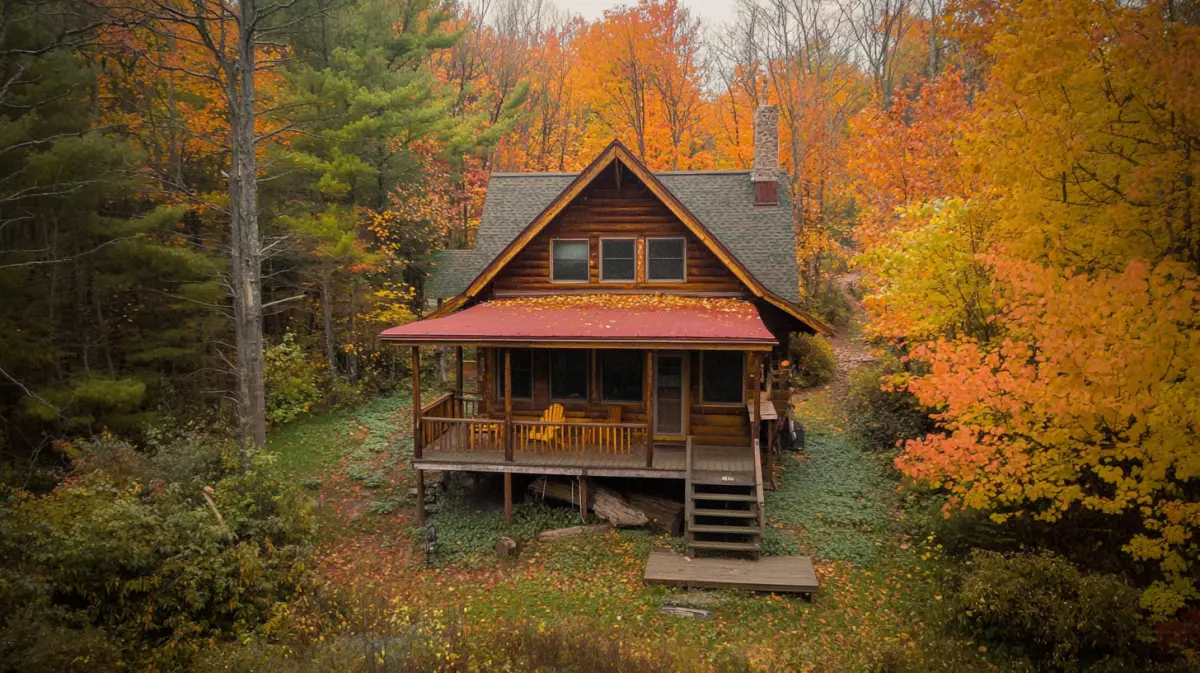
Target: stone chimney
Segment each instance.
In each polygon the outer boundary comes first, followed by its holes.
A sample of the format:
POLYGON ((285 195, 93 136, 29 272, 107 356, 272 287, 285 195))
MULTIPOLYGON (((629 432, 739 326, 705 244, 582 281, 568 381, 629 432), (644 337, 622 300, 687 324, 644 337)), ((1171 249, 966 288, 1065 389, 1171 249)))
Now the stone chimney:
POLYGON ((780 176, 779 159, 779 147, 778 110, 774 105, 762 104, 754 112, 754 153, 751 179, 754 186, 755 205, 766 206, 778 205, 778 192, 780 176))

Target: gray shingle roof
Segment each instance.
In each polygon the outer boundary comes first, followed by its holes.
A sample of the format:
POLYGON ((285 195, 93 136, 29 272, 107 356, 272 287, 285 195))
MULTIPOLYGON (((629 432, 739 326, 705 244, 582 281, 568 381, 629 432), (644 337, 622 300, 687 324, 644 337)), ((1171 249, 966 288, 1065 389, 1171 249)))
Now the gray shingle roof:
MULTIPOLYGON (((708 172, 663 172, 655 175, 765 287, 788 301, 798 302, 798 274, 791 210, 786 188, 779 190, 779 206, 765 207, 753 205, 754 194, 749 171, 712 171, 708 172)), ((497 255, 531 223, 574 179, 575 173, 495 173, 490 179, 474 250, 444 251, 435 256, 433 276, 426 290, 428 297, 445 298, 460 294, 497 255)))

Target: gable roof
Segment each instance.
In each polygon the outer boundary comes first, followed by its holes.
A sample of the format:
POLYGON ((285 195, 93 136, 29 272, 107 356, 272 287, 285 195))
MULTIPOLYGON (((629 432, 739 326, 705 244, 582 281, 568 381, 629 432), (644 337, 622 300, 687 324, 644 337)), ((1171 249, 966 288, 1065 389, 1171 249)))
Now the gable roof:
POLYGON ((508 260, 514 254, 556 216, 596 175, 615 160, 620 160, 720 258, 752 291, 821 332, 829 332, 828 327, 798 309, 798 275, 791 210, 785 189, 781 191, 778 206, 755 206, 750 171, 649 172, 621 143, 614 141, 581 173, 496 173, 491 176, 474 250, 444 251, 434 258, 434 276, 426 291, 434 298, 458 297, 474 287, 477 293, 508 260))

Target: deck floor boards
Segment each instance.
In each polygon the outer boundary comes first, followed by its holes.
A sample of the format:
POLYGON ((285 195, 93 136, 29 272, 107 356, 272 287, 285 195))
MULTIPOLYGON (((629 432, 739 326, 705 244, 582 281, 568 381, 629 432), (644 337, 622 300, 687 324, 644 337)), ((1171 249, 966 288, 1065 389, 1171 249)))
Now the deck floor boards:
POLYGON ((810 558, 805 556, 784 556, 764 557, 756 561, 726 558, 690 558, 671 552, 654 551, 648 558, 644 578, 645 584, 661 584, 705 588, 732 588, 756 591, 811 594, 817 592, 819 585, 810 558))

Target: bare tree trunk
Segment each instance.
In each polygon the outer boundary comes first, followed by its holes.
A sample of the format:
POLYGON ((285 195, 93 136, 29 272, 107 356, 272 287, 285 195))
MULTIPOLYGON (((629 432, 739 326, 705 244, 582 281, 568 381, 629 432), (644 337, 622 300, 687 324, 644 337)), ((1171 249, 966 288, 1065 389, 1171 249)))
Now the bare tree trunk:
POLYGON ((322 269, 320 283, 320 287, 322 310, 323 330, 327 363, 331 375, 335 377, 338 373, 338 367, 336 351, 336 341, 334 331, 332 309, 333 296, 332 287, 332 270, 327 266, 322 269))
POLYGON ((262 341, 263 316, 262 297, 262 253, 258 222, 255 145, 255 116, 254 75, 256 64, 254 29, 257 18, 256 0, 242 0, 237 7, 237 61, 228 66, 226 73, 231 131, 231 151, 229 184, 231 223, 231 275, 235 325, 239 411, 239 445, 241 449, 241 469, 249 468, 247 440, 252 440, 255 447, 264 447, 266 439, 264 363, 262 341))

